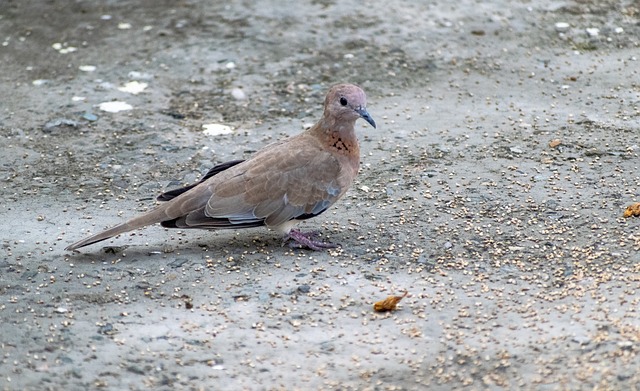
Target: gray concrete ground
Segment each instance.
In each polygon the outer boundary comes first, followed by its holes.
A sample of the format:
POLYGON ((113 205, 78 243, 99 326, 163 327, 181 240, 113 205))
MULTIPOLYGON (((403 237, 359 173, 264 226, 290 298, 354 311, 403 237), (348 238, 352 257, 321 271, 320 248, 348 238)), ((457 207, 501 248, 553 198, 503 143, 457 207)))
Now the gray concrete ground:
POLYGON ((0 266, 0 389, 13 390, 155 389, 160 390, 485 390, 634 390, 640 382, 639 255, 638 218, 622 219, 624 208, 638 200, 640 7, 636 1, 392 1, 344 2, 316 0, 288 4, 274 0, 223 2, 175 1, 3 1, 0 5, 0 147, 2 239, 0 266), (62 250, 72 242, 151 207, 157 192, 194 181, 215 163, 244 157, 271 141, 297 133, 320 116, 323 96, 331 83, 354 82, 365 88, 378 130, 359 124, 363 168, 351 191, 329 212, 302 225, 342 244, 339 250, 320 252, 288 249, 275 233, 260 229, 237 232, 180 232, 151 227, 71 253, 62 250), (409 294, 393 313, 373 313, 372 303, 407 290, 409 294), (208 123, 231 126, 231 134, 209 136, 202 128, 208 123), (109 101, 126 102, 132 109, 115 113, 102 110, 109 101))

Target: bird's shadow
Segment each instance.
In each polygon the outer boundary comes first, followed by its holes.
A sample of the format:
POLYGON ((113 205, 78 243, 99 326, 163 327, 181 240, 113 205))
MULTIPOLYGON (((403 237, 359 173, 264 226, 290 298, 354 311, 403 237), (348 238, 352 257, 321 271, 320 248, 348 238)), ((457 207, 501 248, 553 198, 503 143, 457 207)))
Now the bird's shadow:
POLYGON ((77 263, 86 264, 104 263, 111 264, 126 263, 130 265, 146 261, 158 262, 165 261, 169 263, 174 262, 177 258, 198 261, 208 258, 233 258, 240 259, 249 255, 258 256, 262 255, 279 256, 313 252, 314 250, 293 248, 283 244, 283 239, 277 235, 261 233, 251 234, 236 234, 231 231, 227 233, 218 233, 214 236, 185 237, 176 243, 158 242, 146 245, 142 236, 139 237, 139 246, 133 238, 131 244, 99 246, 98 244, 75 251, 68 255, 69 260, 77 263))

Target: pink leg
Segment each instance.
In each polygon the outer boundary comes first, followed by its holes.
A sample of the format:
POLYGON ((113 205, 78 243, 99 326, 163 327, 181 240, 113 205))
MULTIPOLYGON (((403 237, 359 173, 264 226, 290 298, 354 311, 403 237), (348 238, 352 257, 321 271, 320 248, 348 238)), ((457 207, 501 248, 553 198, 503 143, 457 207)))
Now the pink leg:
POLYGON ((325 242, 318 240, 313 239, 318 235, 318 232, 316 231, 305 233, 298 230, 292 229, 287 236, 284 237, 283 246, 291 238, 294 242, 289 242, 289 246, 293 248, 302 248, 306 247, 313 250, 318 251, 328 248, 335 248, 339 246, 329 242, 325 242))

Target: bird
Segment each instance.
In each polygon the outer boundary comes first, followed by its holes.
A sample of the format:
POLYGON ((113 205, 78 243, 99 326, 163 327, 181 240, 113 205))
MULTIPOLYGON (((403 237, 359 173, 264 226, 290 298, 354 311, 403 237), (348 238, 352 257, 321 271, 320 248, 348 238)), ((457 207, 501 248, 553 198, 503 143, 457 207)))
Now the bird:
POLYGON ((319 250, 338 247, 334 243, 317 240, 317 232, 303 232, 295 228, 299 222, 322 214, 344 195, 352 184, 359 170, 360 160, 360 149, 355 130, 356 119, 363 119, 375 129, 377 124, 366 109, 366 95, 360 87, 352 84, 340 84, 330 87, 325 99, 323 115, 317 123, 301 133, 267 145, 245 160, 235 160, 217 165, 208 171, 199 182, 160 194, 156 199, 161 202, 148 212, 67 246, 65 250, 73 251, 133 230, 158 223, 165 228, 222 230, 265 226, 283 235, 283 245, 288 242, 291 247, 319 250))

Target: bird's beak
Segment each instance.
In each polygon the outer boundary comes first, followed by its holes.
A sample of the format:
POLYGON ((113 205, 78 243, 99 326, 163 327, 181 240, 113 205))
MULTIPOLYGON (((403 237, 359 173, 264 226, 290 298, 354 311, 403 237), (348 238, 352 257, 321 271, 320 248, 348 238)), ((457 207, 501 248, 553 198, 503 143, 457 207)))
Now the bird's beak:
POLYGON ((359 115, 373 127, 376 128, 376 126, 375 122, 365 108, 359 108, 355 110, 359 115))

